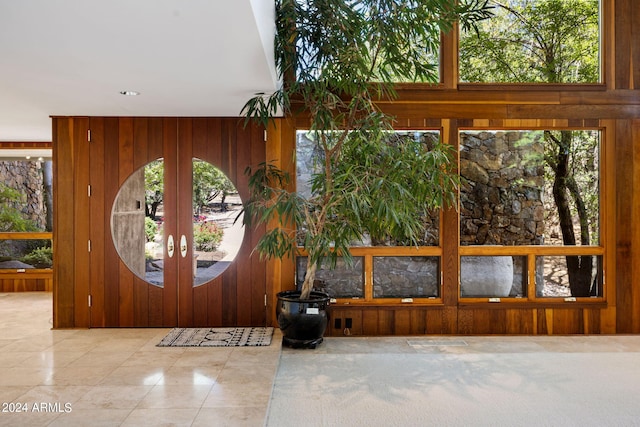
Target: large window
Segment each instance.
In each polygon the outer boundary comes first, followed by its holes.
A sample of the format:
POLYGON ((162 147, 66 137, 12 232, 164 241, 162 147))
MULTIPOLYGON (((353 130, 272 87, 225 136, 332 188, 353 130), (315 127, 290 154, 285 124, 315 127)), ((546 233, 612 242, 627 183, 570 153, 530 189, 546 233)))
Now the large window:
MULTIPOLYGON (((340 258, 335 269, 330 269, 325 265, 321 266, 316 273, 315 288, 327 292, 332 298, 346 298, 352 300, 368 301, 420 299, 433 299, 441 296, 441 275, 440 212, 423 211, 421 215, 423 220, 424 230, 419 249, 407 242, 394 240, 380 236, 368 236, 362 241, 353 242, 354 263, 348 267, 340 258)), ((318 167, 322 167, 322 152, 311 134, 306 131, 298 131, 296 142, 297 177, 296 184, 298 192, 308 197, 311 193, 311 177, 318 167)), ((440 139, 440 132, 433 130, 407 130, 394 132, 389 138, 407 138, 420 143, 427 149, 440 139)), ((296 263, 296 281, 298 286, 302 284, 306 267, 306 257, 299 256, 296 263)))
MULTIPOLYGON (((601 130, 541 129, 483 129, 459 131, 459 169, 461 180, 458 213, 448 212, 459 217, 459 271, 444 271, 442 265, 443 250, 442 242, 453 230, 441 230, 441 212, 424 212, 424 238, 419 247, 385 239, 369 239, 353 243, 354 263, 350 268, 340 261, 335 271, 323 266, 318 272, 318 286, 333 297, 372 302, 428 300, 442 301, 442 275, 457 274, 460 281, 459 297, 498 300, 505 298, 513 301, 558 298, 565 299, 603 297, 604 252, 601 227, 601 130)), ((300 193, 309 193, 308 180, 317 164, 320 151, 305 131, 297 133, 297 188, 300 193)), ((441 137, 437 131, 400 131, 396 136, 418 138, 426 144, 441 137)), ((306 264, 304 257, 299 257, 296 266, 297 283, 302 283, 306 264)))
POLYGON ((52 219, 52 167, 50 150, 29 150, 1 149, 0 154, 0 233, 4 236, 0 241, 0 269, 16 270, 23 271, 27 269, 46 269, 52 267, 52 248, 51 241, 52 219))
POLYGON ((533 296, 526 286, 528 282, 535 283, 535 297, 579 297, 602 296, 602 254, 600 246, 600 132, 596 130, 586 131, 564 130, 482 130, 460 132, 460 171, 463 182, 460 193, 460 245, 470 249, 461 249, 461 296, 518 297, 533 296), (467 288, 476 282, 480 284, 495 283, 496 289, 472 290, 467 288), (498 283, 504 283, 505 289, 497 289, 498 283))
POLYGON ((489 0, 493 7, 494 17, 480 23, 478 32, 461 32, 459 52, 460 62, 460 82, 493 83, 597 83, 601 81, 600 60, 600 0, 489 0))

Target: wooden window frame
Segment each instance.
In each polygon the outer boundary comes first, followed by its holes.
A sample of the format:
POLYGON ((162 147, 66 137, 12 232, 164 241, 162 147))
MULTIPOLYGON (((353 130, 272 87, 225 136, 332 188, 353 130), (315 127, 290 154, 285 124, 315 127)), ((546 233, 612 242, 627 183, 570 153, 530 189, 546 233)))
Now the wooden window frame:
MULTIPOLYGON (((492 304, 511 305, 517 306, 529 304, 542 305, 572 304, 585 305, 604 305, 613 298, 609 288, 614 286, 615 278, 608 275, 615 269, 615 264, 611 248, 615 251, 615 234, 611 230, 613 220, 606 220, 613 215, 607 213, 616 211, 611 205, 614 197, 607 194, 612 185, 607 177, 607 171, 613 171, 614 149, 613 137, 608 142, 607 124, 596 127, 586 126, 582 127, 557 125, 547 126, 539 124, 532 125, 536 120, 521 120, 519 124, 506 125, 510 120, 504 120, 503 126, 490 126, 483 120, 477 120, 477 126, 463 126, 456 128, 458 135, 465 131, 514 131, 555 130, 598 131, 600 135, 599 150, 599 232, 598 245, 580 246, 550 245, 497 246, 467 245, 460 245, 458 236, 458 305, 492 304), (460 256, 495 256, 502 255, 525 256, 527 260, 527 293, 521 297, 503 297, 499 298, 483 297, 462 297, 460 289, 460 256), (589 255, 600 256, 602 260, 603 289, 601 296, 579 297, 563 297, 537 296, 535 278, 537 256, 589 255)), ((458 232, 459 234, 460 216, 457 212, 458 232)))

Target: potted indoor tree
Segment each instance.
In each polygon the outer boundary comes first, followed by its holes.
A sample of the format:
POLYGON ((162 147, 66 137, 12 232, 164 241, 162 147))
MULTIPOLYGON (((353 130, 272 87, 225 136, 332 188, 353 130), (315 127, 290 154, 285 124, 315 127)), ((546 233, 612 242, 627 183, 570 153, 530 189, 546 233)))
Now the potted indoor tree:
POLYGON ((393 132, 393 118, 382 111, 380 102, 396 98, 395 84, 405 82, 435 83, 438 79, 437 55, 441 32, 450 31, 457 20, 464 30, 491 14, 485 0, 388 0, 276 0, 275 65, 282 79, 282 87, 273 94, 259 94, 248 101, 243 110, 247 120, 256 120, 266 127, 273 116, 302 114, 308 117, 308 137, 316 143, 320 159, 310 181, 311 194, 302 194, 290 189, 290 175, 268 162, 248 169, 250 197, 245 206, 244 221, 248 226, 277 222, 279 226, 270 228, 260 239, 256 249, 263 259, 294 256, 302 252, 307 256, 306 274, 300 290, 283 292, 278 295, 278 319, 286 345, 315 347, 321 340, 328 321, 324 311, 330 296, 313 290, 316 270, 325 263, 331 268, 341 256, 348 264, 351 260, 350 245, 366 237, 397 240, 417 245, 424 233, 423 215, 447 204, 454 206, 458 181, 452 147, 437 141, 429 146, 413 138, 397 137, 393 132))

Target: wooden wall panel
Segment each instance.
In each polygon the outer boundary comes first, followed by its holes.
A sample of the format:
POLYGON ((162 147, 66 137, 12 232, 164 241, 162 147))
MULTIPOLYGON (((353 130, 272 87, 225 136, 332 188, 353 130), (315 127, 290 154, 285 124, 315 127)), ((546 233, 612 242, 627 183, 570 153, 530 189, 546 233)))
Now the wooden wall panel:
MULTIPOLYGON (((2 273, 2 277, 0 277, 0 292, 51 292, 53 289, 53 281, 52 277, 46 278, 35 278, 15 277, 21 274, 10 274, 2 273)), ((52 276, 51 272, 48 276, 52 276)))
POLYGON ((448 329, 444 327, 445 310, 438 308, 430 308, 432 307, 426 309, 426 334, 444 334, 448 333, 448 329))
POLYGON ((506 310, 505 329, 504 333, 509 335, 522 334, 531 335, 535 333, 535 319, 534 310, 526 309, 510 309, 506 310))
MULTIPOLYGON (((179 178, 183 184, 191 179, 190 170, 193 147, 198 147, 198 154, 223 169, 246 197, 246 178, 240 173, 250 163, 264 161, 265 145, 260 128, 240 128, 238 119, 172 118, 60 117, 54 119, 54 151, 56 174, 56 219, 54 241, 56 256, 54 287, 55 327, 156 326, 176 326, 181 312, 181 323, 217 326, 242 324, 249 325, 265 324, 265 264, 250 257, 251 243, 257 240, 250 230, 236 262, 219 278, 199 288, 184 290, 178 298, 175 277, 166 276, 164 288, 155 287, 136 277, 119 258, 110 234, 110 210, 121 184, 137 169, 152 160, 162 157, 178 162, 167 161, 165 169, 167 194, 177 194, 178 199, 167 198, 165 204, 191 205, 191 191, 176 192, 179 178), (92 308, 88 303, 89 293, 92 299, 92 308), (179 177, 177 172, 188 170, 179 177), (92 142, 88 142, 89 128, 92 142), (89 253, 89 239, 92 247, 89 253)), ((168 215, 165 219, 165 226, 176 230, 177 222, 168 215)), ((181 233, 191 236, 192 230, 183 229, 181 233)), ((191 224, 191 213, 186 209, 187 221, 191 224)), ((184 264, 182 276, 190 265, 184 264)))
MULTIPOLYGON (((254 259, 247 255, 246 248, 249 247, 253 248, 257 242, 252 232, 249 236, 245 236, 245 243, 244 250, 240 257, 247 257, 248 264, 243 268, 236 270, 236 289, 234 305, 238 308, 236 310, 237 316, 236 323, 240 325, 251 325, 251 321, 256 309, 260 310, 264 310, 264 289, 261 294, 259 286, 256 290, 259 293, 257 302, 253 291, 252 280, 254 263, 254 259)), ((252 157, 252 141, 251 128, 246 132, 238 132, 237 129, 240 123, 229 123, 229 128, 231 136, 230 140, 234 140, 238 142, 234 145, 228 144, 228 149, 229 155, 230 175, 236 184, 242 198, 246 200, 248 196, 246 189, 248 180, 243 172, 243 168, 238 167, 239 164, 248 165, 252 164, 254 160, 252 157)))
MULTIPOLYGON (((76 162, 74 170, 74 215, 75 220, 74 241, 75 280, 74 293, 74 323, 85 326, 90 322, 89 306, 90 260, 89 244, 90 236, 90 219, 87 214, 89 210, 88 184, 89 180, 89 162, 76 162)), ((89 157, 88 129, 89 123, 87 119, 73 121, 74 133, 77 137, 77 142, 74 153, 76 159, 89 157)))
POLYGON ((194 321, 193 304, 193 289, 190 285, 193 279, 192 273, 193 260, 192 247, 188 248, 186 259, 180 255, 180 240, 184 235, 189 243, 193 241, 193 222, 192 197, 193 177, 192 171, 193 145, 193 132, 192 119, 181 117, 178 121, 177 150, 177 187, 178 221, 177 232, 175 236, 177 249, 175 257, 178 263, 178 276, 180 281, 185 280, 189 286, 178 286, 178 325, 185 327, 192 326, 194 321))
POLYGON ((65 141, 64 144, 55 145, 53 150, 54 194, 54 238, 53 245, 55 256, 53 301, 54 305, 53 316, 53 326, 57 328, 75 327, 74 311, 75 303, 74 289, 75 285, 74 240, 75 221, 74 212, 74 164, 76 160, 74 149, 78 142, 74 133, 73 121, 69 119, 54 120, 52 129, 54 141, 65 141))
POLYGON ((640 292, 638 278, 640 271, 640 228, 636 219, 640 209, 640 119, 632 122, 619 121, 616 130, 618 144, 616 155, 616 208, 616 270, 617 282, 616 291, 617 331, 621 333, 640 333, 640 292))
POLYGON ((632 20, 633 15, 632 11, 635 0, 615 0, 615 53, 615 89, 632 89, 631 78, 632 63, 631 52, 632 30, 634 24, 632 20))
MULTIPOLYGON (((90 238, 92 242, 92 250, 90 254, 90 259, 104 260, 106 255, 106 241, 109 236, 107 225, 109 215, 104 204, 105 196, 105 163, 104 129, 105 121, 101 119, 92 119, 89 125, 92 130, 92 142, 89 146, 90 150, 89 157, 90 173, 89 180, 91 186, 92 198, 89 208, 89 219, 91 224, 90 233, 90 238)), ((105 262, 92 263, 90 270, 90 275, 92 306, 90 312, 90 326, 102 327, 106 326, 105 312, 105 262)))
MULTIPOLYGON (((343 336, 346 318, 353 322, 350 333, 369 335, 414 334, 564 334, 640 333, 640 287, 636 278, 640 273, 640 227, 633 221, 640 209, 640 76, 640 26, 640 3, 634 0, 604 0, 604 35, 605 82, 599 85, 553 86, 518 85, 508 88, 458 84, 455 69, 455 33, 443 37, 443 84, 438 88, 402 86, 394 103, 381 103, 386 112, 395 115, 399 127, 442 128, 445 140, 455 144, 459 127, 499 128, 504 126, 543 127, 596 127, 607 122, 607 155, 616 159, 606 163, 604 199, 607 231, 607 300, 596 306, 561 307, 559 303, 521 306, 505 304, 495 308, 458 302, 458 222, 455 210, 444 211, 441 224, 449 232, 442 240, 444 277, 441 303, 421 306, 333 306, 329 335, 343 336), (342 328, 334 328, 334 320, 339 319, 342 328)), ((246 198, 245 166, 267 159, 294 171, 295 126, 305 127, 305 117, 278 121, 268 130, 269 138, 265 147, 260 128, 243 129, 238 118, 57 118, 53 122, 55 187, 55 218, 54 327, 95 326, 167 326, 176 324, 178 309, 167 295, 177 291, 170 276, 164 290, 134 279, 121 263, 108 234, 110 207, 119 187, 130 172, 150 160, 160 157, 195 156, 213 160, 236 184, 246 198), (92 198, 89 207, 84 195, 85 181, 92 182, 92 198), (84 128, 93 130, 88 160, 84 128), (86 281, 90 283, 93 306, 88 310, 86 281), (90 256, 85 255, 87 237, 93 242, 90 256)), ((265 263, 249 254, 263 229, 248 233, 239 256, 245 264, 234 263, 224 275, 180 298, 184 302, 192 301, 192 321, 199 325, 274 324, 275 293, 294 287, 293 260, 265 263), (264 304, 265 291, 267 295, 266 314, 264 304)), ((176 174, 178 166, 170 165, 166 174, 176 174)), ((12 286, 28 286, 24 282, 13 282, 12 286)))
POLYGON ((635 195, 637 189, 634 180, 635 171, 637 167, 634 163, 634 152, 639 149, 633 140, 632 129, 628 121, 618 121, 616 128, 617 141, 616 158, 616 181, 617 185, 616 198, 617 209, 616 214, 616 266, 617 284, 616 288, 617 330, 624 333, 634 332, 633 293, 633 284, 635 280, 634 271, 634 259, 633 229, 638 225, 633 216, 635 195))
MULTIPOLYGON (((115 326, 119 324, 119 282, 120 276, 119 271, 121 261, 113 244, 110 232, 110 219, 112 203, 122 182, 117 178, 120 174, 119 170, 118 137, 119 133, 118 118, 109 118, 100 119, 92 118, 92 125, 94 120, 104 120, 103 128, 104 132, 101 137, 103 158, 97 158, 96 162, 104 161, 104 187, 101 189, 94 185, 94 192, 101 191, 103 201, 99 202, 104 206, 105 213, 102 226, 104 231, 104 256, 103 260, 104 270, 104 278, 97 278, 97 282, 92 282, 92 289, 94 285, 104 287, 104 309, 105 315, 104 326, 115 326)), ((92 267, 100 264, 100 259, 92 260, 92 267)), ((93 145, 97 145, 99 141, 95 141, 96 135, 92 135, 93 145)), ((92 127, 92 134, 97 133, 92 127)), ((94 196, 92 204, 98 197, 94 196)))

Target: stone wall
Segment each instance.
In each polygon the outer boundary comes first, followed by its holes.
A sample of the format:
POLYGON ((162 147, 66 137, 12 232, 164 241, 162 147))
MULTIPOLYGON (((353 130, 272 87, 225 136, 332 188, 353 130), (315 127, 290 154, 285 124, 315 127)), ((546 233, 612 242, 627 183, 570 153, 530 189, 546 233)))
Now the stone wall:
POLYGON ((543 147, 541 140, 542 133, 501 131, 499 132, 470 132, 461 134, 460 163, 460 170, 463 181, 461 188, 461 208, 460 240, 462 245, 539 245, 543 243, 544 233, 544 209, 542 195, 544 182, 543 147))
POLYGON ((9 187, 18 191, 24 195, 24 199, 14 206, 21 211, 26 219, 33 221, 39 229, 44 230, 46 222, 46 216, 44 203, 43 184, 42 163, 35 161, 0 161, 0 182, 9 187))
MULTIPOLYGON (((495 131, 461 132, 460 149, 460 170, 462 181, 460 196, 460 244, 465 245, 540 245, 544 243, 544 222, 543 189, 545 182, 544 172, 542 132, 495 131)), ((376 257, 374 263, 374 297, 437 297, 439 293, 439 275, 438 262, 427 257, 376 257)), ((361 297, 363 292, 362 285, 362 272, 360 268, 348 271, 340 268, 336 271, 318 271, 318 278, 324 282, 326 290, 332 297, 361 297)), ((526 294, 526 257, 503 257, 509 261, 508 274, 505 268, 506 288, 499 292, 492 290, 462 292, 464 296, 522 296, 526 294)), ((298 137, 298 191, 308 192, 309 188, 303 184, 309 179, 315 153, 313 142, 304 137, 298 137)), ((491 286, 496 280, 495 273, 490 267, 483 276, 479 269, 474 268, 474 280, 491 286)), ((426 234, 435 236, 431 240, 425 239, 426 244, 438 244, 437 221, 432 221, 426 234)), ((302 282, 304 263, 298 262, 298 282, 302 282)), ((486 261, 495 261, 498 257, 482 257, 486 261)))

